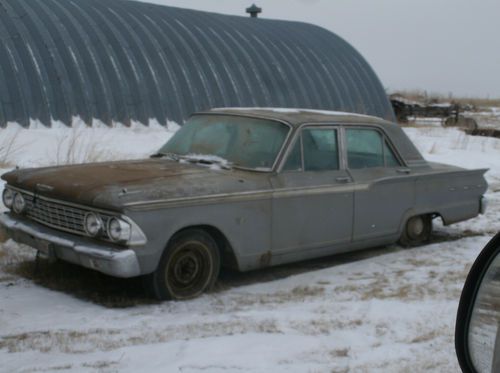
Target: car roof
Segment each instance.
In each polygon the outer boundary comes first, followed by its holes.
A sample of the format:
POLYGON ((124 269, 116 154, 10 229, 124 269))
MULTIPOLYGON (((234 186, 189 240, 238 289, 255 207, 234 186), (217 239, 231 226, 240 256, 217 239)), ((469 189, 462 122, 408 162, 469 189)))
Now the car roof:
POLYGON ((346 112, 292 108, 214 108, 207 113, 214 114, 236 115, 249 116, 254 116, 283 121, 288 123, 293 126, 299 126, 305 123, 324 123, 361 124, 376 124, 381 126, 394 125, 394 124, 383 119, 372 116, 346 112))
POLYGON ((303 124, 309 123, 314 124, 319 124, 366 125, 371 125, 381 127, 396 147, 403 158, 408 165, 428 165, 421 154, 404 132, 398 124, 372 116, 345 112, 302 109, 280 108, 217 108, 200 114, 212 114, 234 115, 256 117, 285 122, 296 128, 303 124))

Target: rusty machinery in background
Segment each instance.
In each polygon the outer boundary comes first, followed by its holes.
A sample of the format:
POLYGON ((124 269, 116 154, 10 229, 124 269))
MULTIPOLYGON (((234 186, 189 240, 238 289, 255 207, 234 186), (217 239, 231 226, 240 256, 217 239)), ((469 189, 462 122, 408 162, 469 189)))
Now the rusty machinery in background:
POLYGON ((456 103, 427 103, 409 99, 399 94, 392 94, 389 97, 397 119, 399 123, 407 123, 410 117, 437 118, 441 118, 443 127, 458 127, 470 131, 478 130, 478 125, 475 119, 470 117, 464 116, 462 113, 472 108, 468 106, 462 106, 456 103))

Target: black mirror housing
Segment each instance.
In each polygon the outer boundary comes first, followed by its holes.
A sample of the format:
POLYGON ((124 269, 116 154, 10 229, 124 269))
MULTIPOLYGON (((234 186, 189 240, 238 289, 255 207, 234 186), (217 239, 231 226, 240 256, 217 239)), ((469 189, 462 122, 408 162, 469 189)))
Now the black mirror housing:
MULTIPOLYGON (((485 372, 479 372, 474 365, 471 355, 469 340, 470 334, 471 320, 476 303, 476 300, 483 281, 491 265, 500 254, 500 232, 489 242, 481 252, 474 263, 467 277, 461 296, 457 315, 455 333, 455 347, 458 360, 461 368, 464 373, 487 373, 485 372)), ((491 372, 500 372, 500 327, 497 331, 496 343, 491 346, 493 355, 492 368, 491 372)))

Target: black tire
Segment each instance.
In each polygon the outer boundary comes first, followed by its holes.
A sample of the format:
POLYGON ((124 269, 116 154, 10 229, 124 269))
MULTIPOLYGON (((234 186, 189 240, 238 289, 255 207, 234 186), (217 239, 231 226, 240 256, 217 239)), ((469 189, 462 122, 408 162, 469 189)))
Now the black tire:
POLYGON ((211 289, 217 280, 220 269, 220 254, 216 243, 208 233, 199 229, 188 229, 174 236, 161 257, 158 268, 151 274, 144 277, 146 290, 150 295, 159 300, 184 300, 194 298, 211 289))
POLYGON ((407 247, 411 247, 419 245, 429 241, 431 237, 432 229, 432 215, 420 215, 409 218, 406 223, 400 238, 399 242, 402 246, 407 247))

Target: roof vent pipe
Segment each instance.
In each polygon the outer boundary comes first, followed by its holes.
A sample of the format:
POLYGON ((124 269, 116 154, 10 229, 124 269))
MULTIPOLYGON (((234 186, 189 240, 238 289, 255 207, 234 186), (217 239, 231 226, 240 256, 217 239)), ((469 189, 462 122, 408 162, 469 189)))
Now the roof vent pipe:
POLYGON ((252 4, 252 6, 246 9, 246 12, 250 14, 251 18, 257 18, 259 13, 263 12, 262 11, 262 8, 257 7, 255 4, 252 4))

